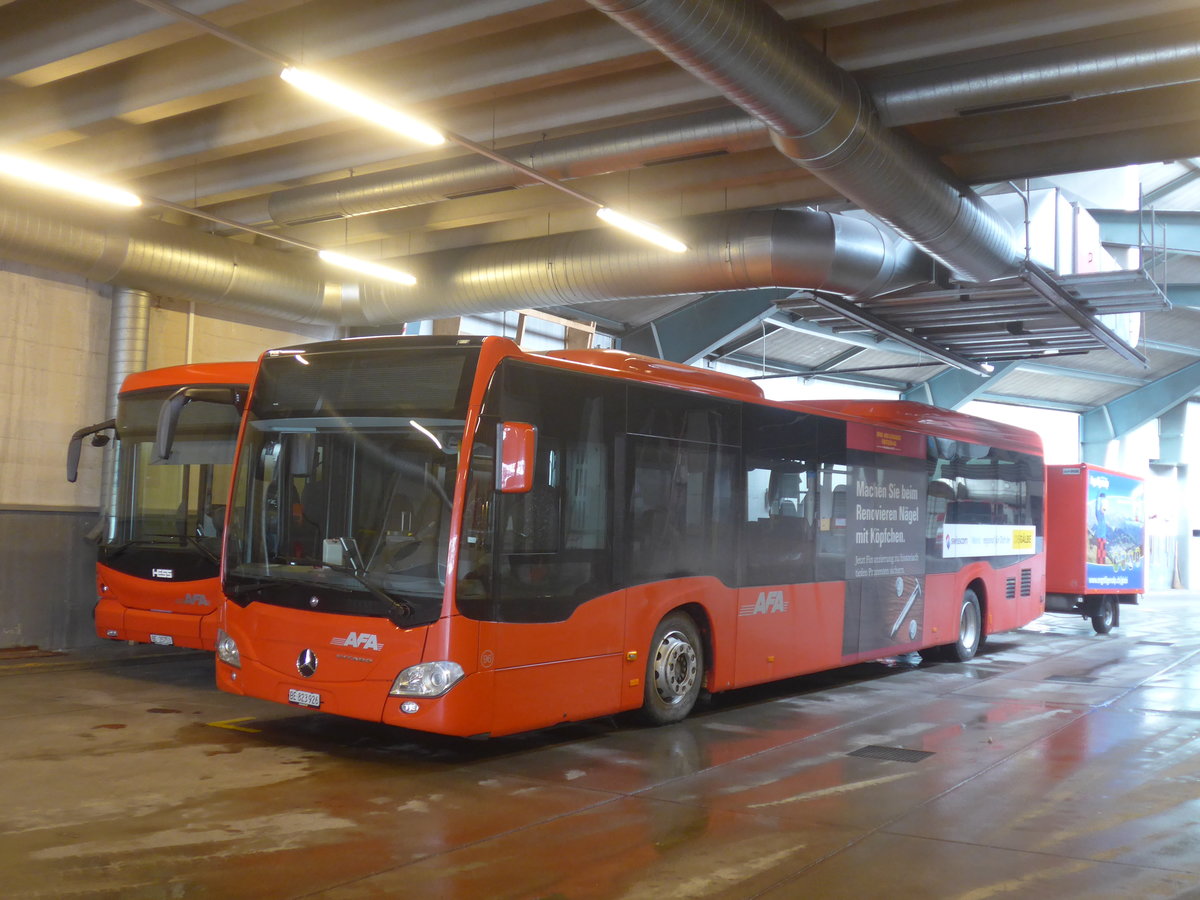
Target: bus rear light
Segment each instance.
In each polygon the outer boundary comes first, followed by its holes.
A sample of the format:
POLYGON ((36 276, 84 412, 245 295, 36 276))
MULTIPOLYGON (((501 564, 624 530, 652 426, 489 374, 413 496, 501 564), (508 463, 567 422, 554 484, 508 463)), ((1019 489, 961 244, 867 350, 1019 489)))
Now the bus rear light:
POLYGON ((418 664, 405 669, 395 679, 389 693, 391 696, 432 698, 442 696, 464 677, 464 670, 460 664, 450 661, 435 661, 418 664))
POLYGON ((240 652, 236 642, 231 636, 222 630, 217 630, 216 655, 218 660, 236 668, 241 668, 240 652))

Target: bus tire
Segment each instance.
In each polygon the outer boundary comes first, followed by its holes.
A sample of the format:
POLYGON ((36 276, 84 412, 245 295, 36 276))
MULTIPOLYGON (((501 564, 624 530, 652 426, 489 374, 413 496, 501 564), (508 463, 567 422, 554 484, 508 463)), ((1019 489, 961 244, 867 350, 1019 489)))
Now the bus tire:
POLYGON ((1110 595, 1106 595, 1101 598, 1096 612, 1090 618, 1093 629, 1098 634, 1108 634, 1114 626, 1116 619, 1116 598, 1110 595))
POLYGON ((964 662, 973 659, 983 644, 983 632, 981 606, 977 593, 971 588, 967 588, 964 592, 960 609, 957 641, 946 647, 947 656, 951 661, 964 662))
POLYGON ((703 647, 698 628, 692 618, 685 613, 673 611, 660 622, 650 643, 645 675, 644 698, 640 717, 650 725, 662 725, 677 722, 685 718, 693 709, 702 688, 704 668, 703 647))

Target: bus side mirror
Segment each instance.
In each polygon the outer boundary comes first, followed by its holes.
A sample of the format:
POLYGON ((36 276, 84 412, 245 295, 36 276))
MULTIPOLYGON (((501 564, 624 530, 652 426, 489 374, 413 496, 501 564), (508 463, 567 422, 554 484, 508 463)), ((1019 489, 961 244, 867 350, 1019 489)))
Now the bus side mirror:
POLYGON ((497 445, 499 449, 496 473, 496 489, 503 493, 522 493, 530 491, 533 485, 537 430, 535 426, 529 423, 505 422, 497 426, 497 445))
POLYGON ((110 419, 98 424, 79 429, 74 433, 69 441, 67 463, 67 481, 75 484, 78 474, 78 468, 83 438, 90 435, 94 437, 91 442, 93 446, 103 446, 108 443, 109 437, 99 433, 105 430, 116 428, 116 419, 110 419))
POLYGON ((159 460, 168 460, 170 456, 178 423, 183 407, 194 401, 231 405, 241 413, 244 401, 239 391, 233 388, 182 387, 177 390, 165 401, 160 409, 155 442, 155 458, 159 460))

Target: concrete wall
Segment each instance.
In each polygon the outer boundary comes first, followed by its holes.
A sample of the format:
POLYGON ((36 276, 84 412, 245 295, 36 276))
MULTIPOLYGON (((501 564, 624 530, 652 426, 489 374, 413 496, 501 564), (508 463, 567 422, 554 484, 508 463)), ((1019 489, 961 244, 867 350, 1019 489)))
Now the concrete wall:
MULTIPOLYGON (((0 262, 0 649, 23 646, 62 650, 99 642, 92 631, 95 545, 84 538, 98 519, 102 454, 85 444, 77 483, 65 481, 66 443, 77 428, 103 420, 112 288, 41 270, 0 262)), ((186 363, 253 359, 270 347, 337 336, 332 328, 282 324, 165 299, 156 300, 150 316, 148 368, 186 363)))

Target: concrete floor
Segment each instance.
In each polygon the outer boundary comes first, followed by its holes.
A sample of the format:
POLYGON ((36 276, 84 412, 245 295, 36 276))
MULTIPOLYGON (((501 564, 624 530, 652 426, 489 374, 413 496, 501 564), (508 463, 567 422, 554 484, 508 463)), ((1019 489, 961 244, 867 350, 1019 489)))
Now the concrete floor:
POLYGON ((197 653, 114 646, 84 655, 0 661, 0 896, 7 898, 650 898, 1091 898, 1200 897, 1200 596, 1171 591, 1122 608, 1122 628, 1102 638, 1084 620, 1051 615, 1020 631, 994 637, 986 654, 967 664, 872 664, 724 696, 679 726, 648 730, 610 719, 482 744, 434 738, 221 694, 212 687, 211 659, 197 653), (867 746, 928 752, 917 761, 854 754, 867 746))

